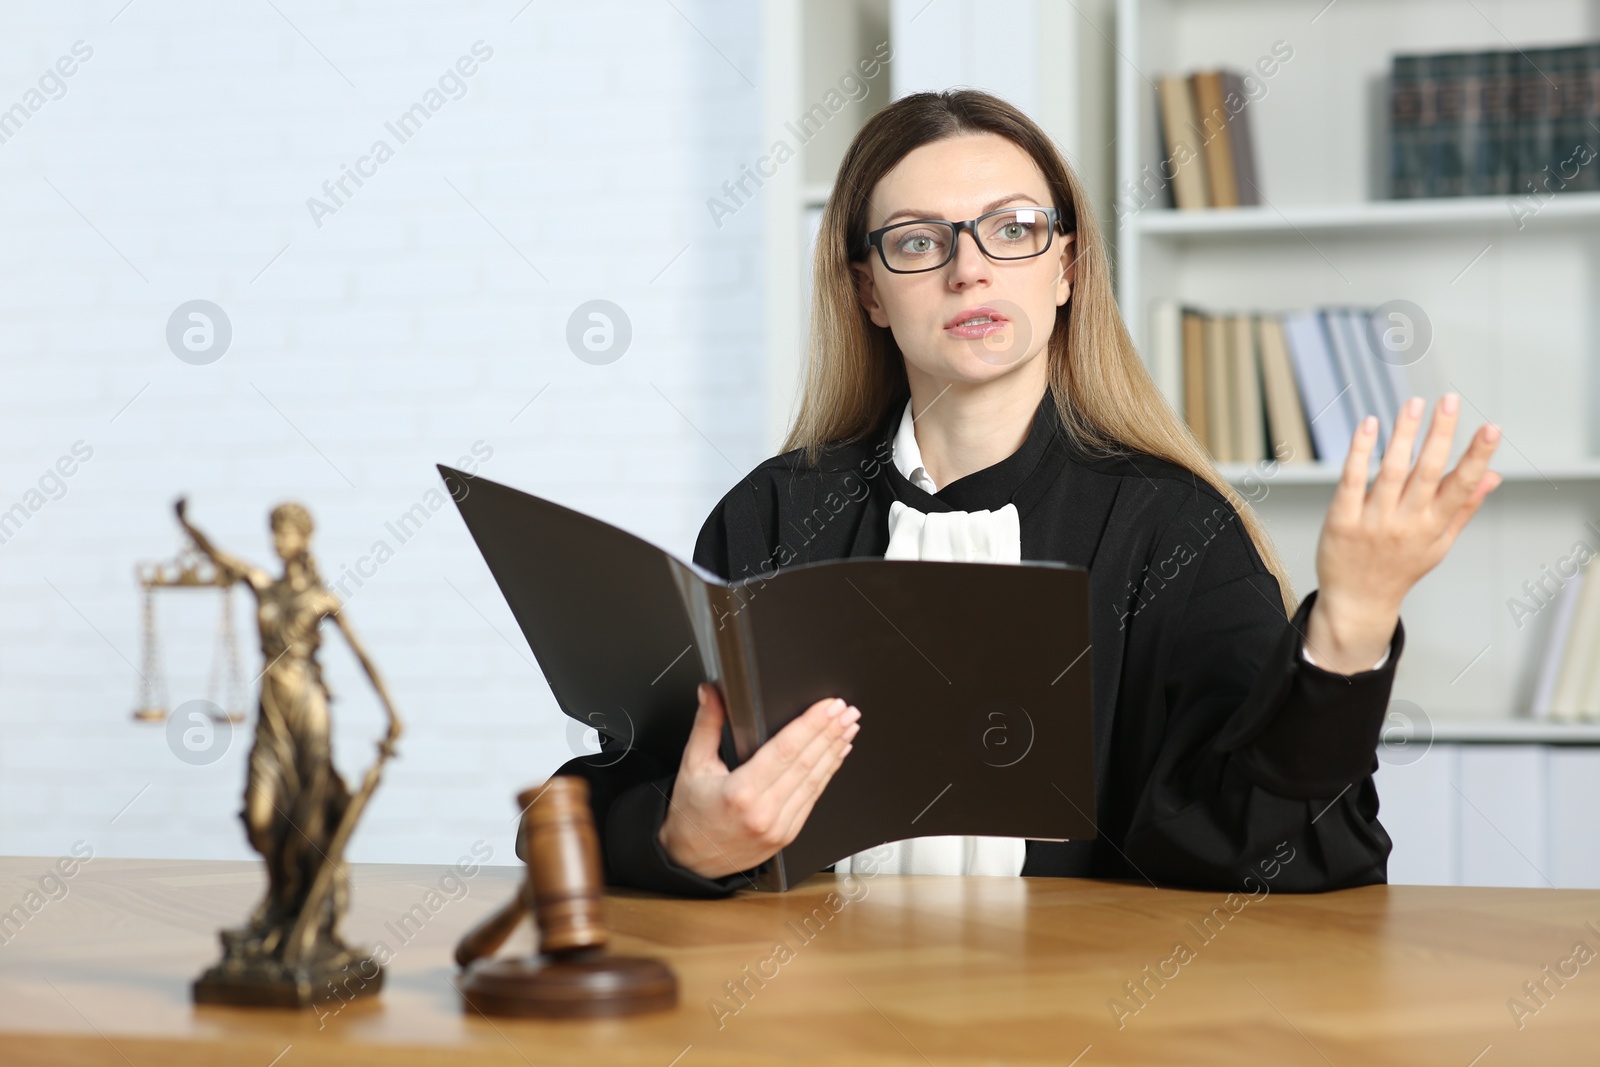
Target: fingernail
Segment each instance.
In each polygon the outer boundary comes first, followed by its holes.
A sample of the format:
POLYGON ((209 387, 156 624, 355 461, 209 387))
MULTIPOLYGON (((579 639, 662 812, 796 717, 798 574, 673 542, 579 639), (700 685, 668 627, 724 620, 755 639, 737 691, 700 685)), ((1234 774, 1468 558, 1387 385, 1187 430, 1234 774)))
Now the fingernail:
POLYGON ((1441 401, 1441 406, 1446 414, 1456 414, 1459 408, 1460 397, 1457 393, 1452 392, 1444 395, 1441 401))
POLYGON ((706 684, 703 682, 697 684, 697 699, 703 703, 707 699, 706 690, 706 684))
POLYGON ((1409 416, 1416 417, 1422 414, 1424 406, 1424 399, 1418 395, 1408 399, 1406 411, 1409 416))
POLYGON ((846 703, 840 698, 833 698, 830 702, 827 708, 827 715, 831 718, 837 717, 842 714, 846 707, 846 703))
POLYGON ((1373 415, 1368 415, 1363 420, 1361 424, 1361 432, 1365 434, 1375 433, 1377 428, 1377 418, 1373 415))

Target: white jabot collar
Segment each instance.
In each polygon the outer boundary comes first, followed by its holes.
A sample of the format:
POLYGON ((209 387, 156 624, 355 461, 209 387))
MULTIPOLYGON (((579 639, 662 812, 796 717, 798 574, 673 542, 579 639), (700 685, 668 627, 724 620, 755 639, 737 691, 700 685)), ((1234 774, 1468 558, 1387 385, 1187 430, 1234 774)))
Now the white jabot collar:
MULTIPOLYGON (((932 512, 926 514, 897 500, 891 503, 889 517, 889 544, 884 558, 898 559, 1020 563, 1020 517, 1014 502, 997 510, 932 512)), ((915 435, 911 404, 908 400, 893 442, 893 463, 907 480, 930 494, 937 492, 935 483, 924 467, 915 435)))

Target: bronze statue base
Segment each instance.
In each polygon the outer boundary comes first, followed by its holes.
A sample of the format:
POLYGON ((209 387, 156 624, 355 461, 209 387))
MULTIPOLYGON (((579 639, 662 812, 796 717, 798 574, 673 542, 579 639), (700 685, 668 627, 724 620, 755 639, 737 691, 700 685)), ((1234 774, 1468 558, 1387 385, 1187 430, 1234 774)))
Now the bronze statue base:
POLYGON ((375 995, 382 989, 384 969, 373 957, 341 947, 298 966, 288 966, 274 956, 260 950, 260 938, 244 930, 222 930, 220 935, 223 946, 223 960, 206 970, 192 985, 192 998, 196 1004, 301 1008, 332 1000, 346 1001, 375 995))
POLYGON ((591 1018, 627 1015, 674 1008, 677 1003, 677 983, 672 971, 656 959, 609 956, 602 950, 561 955, 479 960, 469 967, 459 985, 464 1005, 488 1015, 559 1018, 591 1018))

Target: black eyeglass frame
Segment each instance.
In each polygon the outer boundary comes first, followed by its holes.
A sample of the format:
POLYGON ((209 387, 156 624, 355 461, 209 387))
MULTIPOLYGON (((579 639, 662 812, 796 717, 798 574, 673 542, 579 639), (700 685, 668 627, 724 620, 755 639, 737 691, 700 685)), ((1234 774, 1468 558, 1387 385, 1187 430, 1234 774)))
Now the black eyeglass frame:
POLYGON ((922 273, 942 268, 954 258, 961 231, 970 232, 980 252, 992 261, 1014 262, 1044 255, 1053 245, 1054 234, 1062 228, 1061 211, 1057 207, 1025 204, 997 209, 972 219, 958 222, 939 219, 920 219, 899 221, 867 233, 860 253, 865 257, 874 247, 878 252, 880 260, 889 272, 900 274, 922 273), (1019 256, 993 256, 984 246, 976 225, 985 219, 1022 210, 1034 210, 1045 214, 1050 224, 1045 246, 1037 252, 1019 256), (890 265, 883 247, 883 238, 890 230, 919 224, 926 225, 941 225, 949 228, 952 234, 946 259, 937 264, 912 270, 897 269, 890 265))

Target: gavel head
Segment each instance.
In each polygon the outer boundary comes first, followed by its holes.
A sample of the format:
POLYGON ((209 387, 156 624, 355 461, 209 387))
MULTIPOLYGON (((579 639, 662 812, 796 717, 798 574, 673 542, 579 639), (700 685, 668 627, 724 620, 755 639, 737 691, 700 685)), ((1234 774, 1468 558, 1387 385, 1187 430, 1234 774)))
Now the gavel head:
POLYGON ((518 851, 528 865, 530 904, 539 934, 539 952, 552 955, 603 947, 608 942, 603 911, 603 876, 598 839, 589 802, 589 782, 581 776, 557 775, 540 786, 526 790, 517 797, 522 816, 519 831, 518 851))

